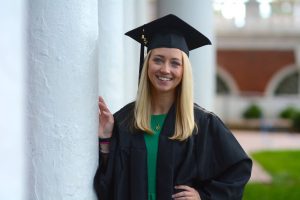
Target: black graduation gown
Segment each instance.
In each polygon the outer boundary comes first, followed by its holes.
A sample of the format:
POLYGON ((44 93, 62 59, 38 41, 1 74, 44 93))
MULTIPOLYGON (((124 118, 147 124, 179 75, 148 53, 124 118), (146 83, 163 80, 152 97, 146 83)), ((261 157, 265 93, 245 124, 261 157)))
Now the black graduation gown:
MULTIPOLYGON (((168 113, 160 135, 159 142, 157 160, 157 200, 172 200, 171 195, 178 192, 174 188, 175 185, 188 185, 196 189, 199 193, 202 200, 211 199, 226 200, 224 199, 233 200, 242 199, 243 189, 250 177, 252 165, 252 161, 246 154, 232 134, 217 116, 196 105, 194 107, 195 118, 198 128, 193 135, 183 142, 171 140, 168 138, 173 135, 175 120, 175 106, 172 106, 168 113)), ((121 110, 114 114, 115 122, 111 144, 106 168, 103 167, 102 157, 99 153, 99 166, 94 179, 94 187, 99 200, 147 200, 147 152, 142 131, 135 130, 132 126, 134 103, 131 103, 121 109, 121 110)))

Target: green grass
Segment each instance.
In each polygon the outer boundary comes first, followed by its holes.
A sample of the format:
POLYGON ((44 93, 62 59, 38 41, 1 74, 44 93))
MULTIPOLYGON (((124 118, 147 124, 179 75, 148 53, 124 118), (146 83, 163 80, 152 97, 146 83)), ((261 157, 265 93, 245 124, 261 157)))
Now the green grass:
POLYGON ((264 169, 272 175, 273 181, 271 184, 267 184, 249 183, 246 187, 243 200, 296 200, 300 200, 300 151, 299 150, 295 151, 267 151, 255 153, 251 156, 262 165, 264 169))

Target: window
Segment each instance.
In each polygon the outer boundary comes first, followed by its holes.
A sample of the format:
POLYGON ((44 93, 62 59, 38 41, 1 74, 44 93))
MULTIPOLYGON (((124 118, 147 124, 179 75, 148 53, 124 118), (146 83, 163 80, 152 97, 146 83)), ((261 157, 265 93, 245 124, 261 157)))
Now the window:
POLYGON ((216 86, 217 90, 217 94, 221 94, 222 95, 226 94, 230 94, 230 90, 226 82, 218 75, 217 76, 217 88, 216 86))
POLYGON ((299 92, 299 72, 295 72, 293 73, 288 75, 281 80, 275 90, 275 95, 291 95, 298 94, 299 92))

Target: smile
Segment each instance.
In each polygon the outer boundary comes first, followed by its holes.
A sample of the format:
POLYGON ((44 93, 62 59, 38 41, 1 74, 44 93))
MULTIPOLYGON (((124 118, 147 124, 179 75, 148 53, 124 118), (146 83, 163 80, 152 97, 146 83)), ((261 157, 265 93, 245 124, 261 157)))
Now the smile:
POLYGON ((158 79, 162 81, 171 81, 173 79, 168 77, 157 76, 158 79))

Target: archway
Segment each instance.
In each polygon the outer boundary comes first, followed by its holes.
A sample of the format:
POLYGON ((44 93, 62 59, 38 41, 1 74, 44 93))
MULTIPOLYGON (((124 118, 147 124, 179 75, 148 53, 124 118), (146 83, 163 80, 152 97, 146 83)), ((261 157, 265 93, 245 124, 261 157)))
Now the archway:
POLYGON ((299 79, 299 70, 297 66, 296 65, 292 65, 284 68, 275 74, 274 76, 268 85, 265 92, 266 96, 272 96, 291 95, 298 95, 299 93, 300 88, 299 79))

